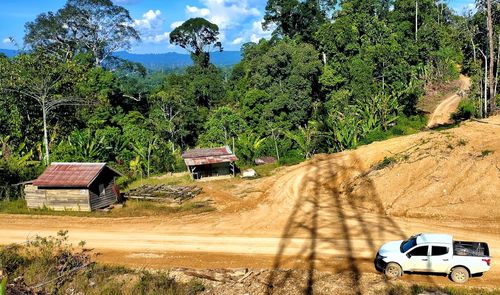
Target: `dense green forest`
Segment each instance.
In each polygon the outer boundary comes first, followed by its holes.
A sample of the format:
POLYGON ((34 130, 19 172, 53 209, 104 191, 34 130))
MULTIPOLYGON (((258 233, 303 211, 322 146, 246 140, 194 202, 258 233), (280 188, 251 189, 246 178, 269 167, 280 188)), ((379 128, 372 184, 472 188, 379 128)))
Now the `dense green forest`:
POLYGON ((42 14, 25 25, 24 52, 12 58, 0 57, 0 198, 9 194, 10 185, 36 177, 50 161, 76 161, 107 162, 126 174, 128 179, 184 169, 180 154, 188 148, 234 145, 241 166, 248 165, 258 156, 274 156, 283 164, 298 162, 316 153, 336 152, 386 137, 414 132, 425 126, 425 117, 415 107, 428 85, 444 83, 458 78, 460 71, 472 77, 474 83, 469 98, 461 103, 457 117, 484 116, 493 111, 497 94, 498 68, 495 64, 500 51, 499 6, 477 1, 477 11, 464 16, 456 15, 443 1, 427 0, 268 0, 263 26, 274 30, 272 39, 242 45, 242 62, 229 69, 219 69, 210 62, 210 53, 222 50, 218 26, 200 18, 190 19, 171 33, 170 42, 185 49, 190 53, 194 63, 180 72, 168 74, 148 71, 142 66, 113 57, 114 51, 127 49, 141 35, 129 24, 132 20, 127 10, 107 0, 69 0, 60 10, 42 14), (486 83, 484 68, 486 64, 490 66, 486 83), (489 30, 487 19, 493 20, 489 30))

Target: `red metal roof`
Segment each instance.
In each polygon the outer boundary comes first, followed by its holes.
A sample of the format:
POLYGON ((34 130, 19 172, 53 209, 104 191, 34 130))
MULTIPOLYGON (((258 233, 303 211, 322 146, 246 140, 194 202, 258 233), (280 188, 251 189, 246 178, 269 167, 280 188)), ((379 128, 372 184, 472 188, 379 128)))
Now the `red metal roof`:
MULTIPOLYGON (((104 163, 52 163, 33 183, 34 186, 43 187, 89 187, 94 180, 104 168, 107 165, 104 163)), ((120 174, 113 170, 112 171, 118 174, 120 174)))
POLYGON ((213 164, 218 163, 233 162, 238 160, 236 156, 232 152, 229 147, 225 146, 225 147, 214 148, 198 149, 193 149, 185 151, 182 155, 187 166, 202 165, 213 164))

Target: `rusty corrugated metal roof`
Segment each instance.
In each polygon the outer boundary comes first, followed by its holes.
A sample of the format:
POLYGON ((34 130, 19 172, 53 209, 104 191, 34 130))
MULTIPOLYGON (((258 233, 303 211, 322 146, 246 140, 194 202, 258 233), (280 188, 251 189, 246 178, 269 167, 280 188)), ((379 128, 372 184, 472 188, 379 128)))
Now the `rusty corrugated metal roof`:
POLYGON ((183 158, 193 158, 204 157, 217 156, 232 155, 232 153, 229 147, 227 146, 223 146, 225 147, 212 148, 192 149, 185 151, 182 155, 183 158))
MULTIPOLYGON (((89 187, 94 180, 107 165, 104 163, 52 163, 33 183, 34 186, 43 187, 89 187)), ((115 173, 120 174, 113 170, 109 169, 115 173)))
POLYGON ((198 165, 203 165, 219 163, 233 162, 238 160, 236 156, 232 152, 228 146, 216 148, 197 149, 193 149, 185 151, 182 155, 187 166, 191 166, 198 165))

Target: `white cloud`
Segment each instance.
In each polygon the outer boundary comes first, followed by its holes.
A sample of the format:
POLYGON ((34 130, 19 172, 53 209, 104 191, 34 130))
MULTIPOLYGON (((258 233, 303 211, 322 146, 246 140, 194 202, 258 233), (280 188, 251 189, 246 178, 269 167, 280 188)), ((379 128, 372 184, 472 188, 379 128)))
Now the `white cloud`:
POLYGON ((142 40, 149 43, 157 43, 168 42, 169 38, 169 32, 165 32, 164 27, 163 29, 164 22, 161 11, 157 9, 155 10, 151 9, 144 13, 141 19, 135 19, 132 25, 134 27, 140 32, 142 40))
POLYGON ((221 30, 223 30, 227 28, 241 25, 248 17, 253 17, 260 16, 260 11, 256 8, 250 7, 247 0, 199 0, 206 7, 199 7, 187 5, 186 8, 186 13, 191 17, 205 17, 210 21, 218 25, 221 30))
POLYGON ((259 40, 263 38, 266 39, 270 39, 273 31, 274 27, 269 28, 268 30, 264 30, 262 26, 263 19, 258 20, 252 23, 252 33, 250 39, 253 42, 258 43, 259 40))
POLYGON ((150 29, 158 27, 162 25, 163 24, 163 20, 161 17, 161 11, 157 9, 158 10, 150 10, 143 14, 143 18, 141 19, 136 19, 133 24, 136 28, 140 30, 143 29, 150 29))
POLYGON ((262 39, 270 39, 272 35, 272 33, 275 28, 273 27, 269 28, 269 30, 263 30, 262 25, 263 19, 260 19, 253 22, 251 27, 241 32, 236 39, 234 39, 232 44, 235 45, 250 41, 256 43, 257 43, 262 39))
POLYGON ((170 26, 170 27, 172 30, 178 27, 183 24, 183 21, 175 21, 177 22, 173 22, 170 26))
POLYGON ((210 14, 210 10, 206 8, 200 8, 193 6, 187 5, 186 7, 186 11, 187 13, 197 17, 205 17, 210 14))
POLYGON ((230 43, 233 45, 240 45, 243 41, 244 40, 243 37, 239 37, 235 39, 230 43))
POLYGON ((9 37, 2 40, 3 45, 4 44, 9 44, 13 43, 11 38, 9 37))
POLYGON ((162 42, 167 41, 169 40, 169 36, 170 32, 165 32, 163 33, 144 37, 144 40, 150 42, 158 43, 162 42))

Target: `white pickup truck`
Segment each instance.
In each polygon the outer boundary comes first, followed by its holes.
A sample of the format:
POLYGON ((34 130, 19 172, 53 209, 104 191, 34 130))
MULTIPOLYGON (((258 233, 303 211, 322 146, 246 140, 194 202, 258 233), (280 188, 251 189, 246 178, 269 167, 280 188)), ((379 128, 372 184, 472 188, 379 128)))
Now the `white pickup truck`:
POLYGON ((405 272, 422 272, 447 274, 455 282, 460 283, 464 283, 473 275, 480 275, 490 269, 491 258, 489 255, 489 249, 487 243, 481 242, 476 242, 454 241, 452 235, 440 234, 418 234, 405 241, 401 240, 386 243, 379 250, 375 259, 375 265, 378 270, 384 272, 388 278, 396 278, 400 276, 405 272))

